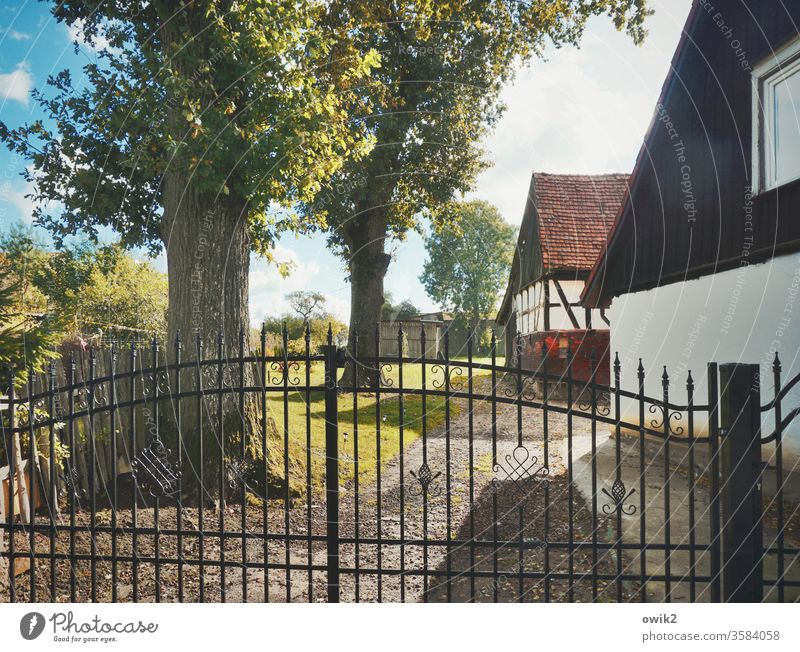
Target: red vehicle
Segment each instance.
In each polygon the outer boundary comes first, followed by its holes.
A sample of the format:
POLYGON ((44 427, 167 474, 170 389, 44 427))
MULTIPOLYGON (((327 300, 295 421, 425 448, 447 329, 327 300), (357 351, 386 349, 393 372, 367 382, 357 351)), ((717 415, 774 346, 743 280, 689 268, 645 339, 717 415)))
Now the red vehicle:
POLYGON ((571 358, 572 362, 571 377, 579 386, 589 382, 592 376, 592 359, 596 365, 596 384, 607 387, 610 383, 610 332, 606 330, 596 330, 579 329, 575 330, 539 331, 522 337, 522 369, 540 371, 546 370, 548 375, 561 377, 566 380, 567 376, 567 351, 571 349, 571 358))

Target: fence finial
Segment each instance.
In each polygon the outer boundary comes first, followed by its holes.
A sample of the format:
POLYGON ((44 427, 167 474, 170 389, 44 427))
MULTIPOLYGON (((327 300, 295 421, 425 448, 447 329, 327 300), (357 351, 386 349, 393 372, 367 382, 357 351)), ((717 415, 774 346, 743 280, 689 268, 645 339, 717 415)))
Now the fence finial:
POLYGON ((621 368, 621 364, 619 359, 618 352, 615 352, 614 362, 613 363, 614 371, 617 375, 619 373, 621 368))
POLYGON ((776 372, 780 372, 782 369, 782 367, 778 352, 776 350, 773 365, 773 370, 776 372))
POLYGON ((665 389, 669 386, 669 373, 668 375, 666 364, 663 368, 662 379, 662 383, 665 389))
POLYGON ((694 389, 694 381, 692 375, 691 370, 688 370, 687 379, 687 390, 689 390, 690 391, 694 389))

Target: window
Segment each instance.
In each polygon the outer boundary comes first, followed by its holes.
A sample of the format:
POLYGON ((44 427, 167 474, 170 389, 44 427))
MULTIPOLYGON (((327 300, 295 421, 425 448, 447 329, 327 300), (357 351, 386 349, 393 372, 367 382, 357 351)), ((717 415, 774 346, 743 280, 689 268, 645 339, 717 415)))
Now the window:
POLYGON ((786 46, 754 69, 754 116, 757 120, 754 129, 753 173, 755 189, 759 191, 769 190, 800 178, 800 39, 786 46))

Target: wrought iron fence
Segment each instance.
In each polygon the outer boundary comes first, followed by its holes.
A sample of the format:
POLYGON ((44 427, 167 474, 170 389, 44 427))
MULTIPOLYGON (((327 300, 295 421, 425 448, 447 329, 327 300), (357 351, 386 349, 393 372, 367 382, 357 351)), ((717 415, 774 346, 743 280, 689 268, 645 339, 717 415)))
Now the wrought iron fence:
POLYGON ((659 397, 645 395, 645 370, 640 362, 634 391, 621 388, 621 362, 613 359, 610 386, 597 383, 601 353, 592 356, 592 377, 576 382, 568 359, 563 374, 548 373, 546 354, 536 370, 498 364, 496 342, 487 358, 475 358, 471 339, 460 356, 451 356, 447 336, 438 359, 422 357, 408 357, 400 330, 391 356, 382 355, 380 332, 369 343, 372 356, 336 348, 332 341, 315 351, 306 333, 304 351, 292 354, 285 330, 277 355, 267 347, 265 331, 254 348, 242 332, 233 352, 220 336, 210 355, 198 336, 188 348, 178 339, 167 351, 154 340, 148 349, 112 347, 52 362, 43 378, 30 374, 24 388, 10 386, 3 425, 2 599, 13 601, 318 601, 644 601, 752 599, 764 593, 779 600, 796 599, 798 587, 797 513, 786 497, 781 436, 797 409, 783 417, 782 404, 798 378, 780 387, 780 364, 775 364, 775 398, 762 409, 775 411, 776 432, 760 441, 760 428, 742 427, 743 404, 759 406, 758 394, 731 395, 732 375, 719 393, 717 365, 706 367, 707 396, 699 402, 691 372, 678 392, 664 368, 659 397), (761 442, 774 444, 775 495, 761 501, 761 442), (758 451, 758 469, 724 462, 738 441, 758 451), (348 364, 369 369, 366 383, 340 384, 341 368, 348 364), (735 556, 763 519, 770 524, 744 558, 735 556), (752 509, 749 513, 732 500, 731 486, 743 487, 752 509), (743 561, 747 572, 740 586, 730 570, 743 561), (764 561, 775 559, 776 572, 764 574, 764 561))

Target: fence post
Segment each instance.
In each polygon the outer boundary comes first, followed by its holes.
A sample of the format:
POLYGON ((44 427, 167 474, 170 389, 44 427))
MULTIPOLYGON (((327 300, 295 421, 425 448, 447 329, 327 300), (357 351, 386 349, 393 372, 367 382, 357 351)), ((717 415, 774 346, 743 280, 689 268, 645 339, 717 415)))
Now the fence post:
POLYGON ((339 475, 338 426, 338 370, 343 359, 337 347, 332 344, 329 335, 329 344, 324 347, 325 381, 326 448, 326 471, 327 537, 327 592, 328 602, 339 602, 340 583, 339 574, 339 475))
POLYGON ((721 456, 722 478, 722 585, 724 602, 760 602, 763 597, 763 560, 761 479, 760 408, 759 364, 724 364, 719 366, 721 391, 720 415, 722 443, 721 456))

